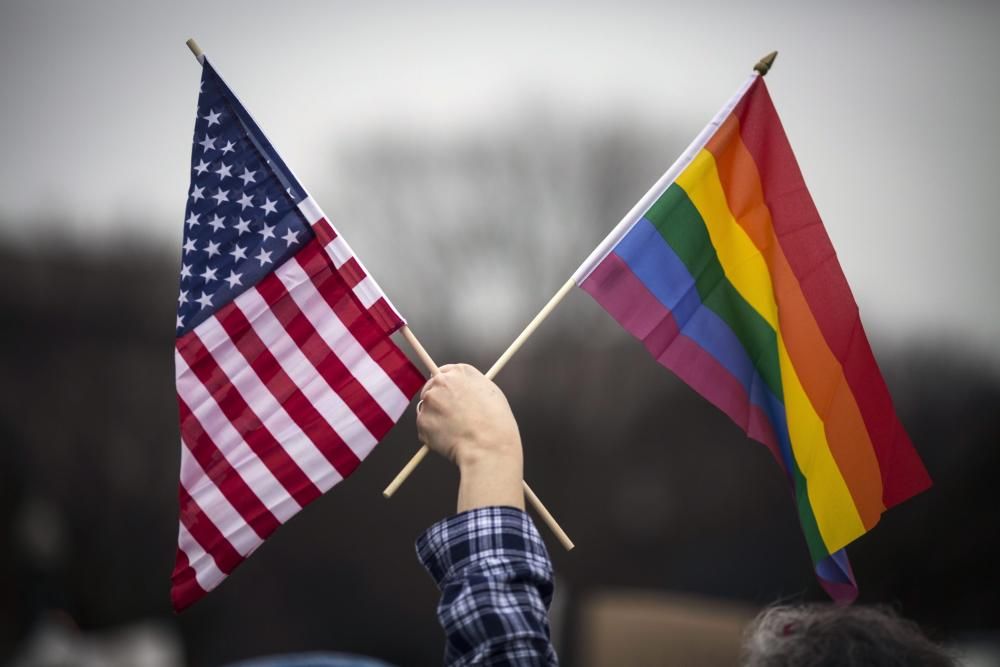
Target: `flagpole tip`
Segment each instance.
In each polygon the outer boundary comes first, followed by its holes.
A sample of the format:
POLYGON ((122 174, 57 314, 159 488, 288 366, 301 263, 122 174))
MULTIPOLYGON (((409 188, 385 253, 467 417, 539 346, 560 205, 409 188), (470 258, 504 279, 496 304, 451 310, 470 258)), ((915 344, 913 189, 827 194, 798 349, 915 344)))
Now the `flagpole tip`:
POLYGON ((186 41, 186 44, 196 58, 200 63, 204 63, 205 56, 203 51, 194 38, 191 38, 186 41))
POLYGON ((765 76, 773 65, 773 64, 778 54, 777 50, 772 52, 763 57, 754 67, 753 69, 758 72, 761 76, 765 76))

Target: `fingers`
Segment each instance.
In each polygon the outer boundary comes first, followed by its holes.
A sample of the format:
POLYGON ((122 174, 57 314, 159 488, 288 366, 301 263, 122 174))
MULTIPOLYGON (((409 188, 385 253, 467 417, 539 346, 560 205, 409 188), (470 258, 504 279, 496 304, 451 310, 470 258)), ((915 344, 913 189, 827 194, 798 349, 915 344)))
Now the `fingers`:
POLYGON ((427 417, 422 411, 417 413, 416 423, 418 438, 421 443, 426 444, 430 444, 428 433, 430 430, 427 421, 427 417))
POLYGON ((459 363, 457 364, 447 364, 439 368, 440 374, 456 374, 460 375, 464 374, 473 375, 484 375, 477 369, 469 364, 459 363))
POLYGON ((450 449, 445 443, 441 442, 442 425, 443 414, 440 406, 422 399, 422 404, 416 415, 416 425, 418 438, 421 443, 427 445, 433 450, 449 459, 453 458, 450 449))
POLYGON ((435 389, 443 386, 444 381, 441 380, 439 375, 433 377, 426 382, 420 393, 419 398, 421 401, 425 401, 430 393, 435 389))
POLYGON ((447 364, 439 368, 439 373, 431 377, 425 384, 421 391, 420 396, 421 399, 426 399, 426 395, 434 388, 440 386, 447 386, 452 382, 461 382, 462 379, 469 376, 477 376, 482 377, 483 374, 477 369, 467 364, 447 364))

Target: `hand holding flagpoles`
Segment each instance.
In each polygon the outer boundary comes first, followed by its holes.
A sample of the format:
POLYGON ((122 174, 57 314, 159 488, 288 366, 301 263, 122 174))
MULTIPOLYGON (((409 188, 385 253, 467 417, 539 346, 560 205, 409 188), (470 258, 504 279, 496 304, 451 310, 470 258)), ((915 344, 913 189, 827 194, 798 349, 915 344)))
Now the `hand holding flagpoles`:
MULTIPOLYGON (((560 542, 566 550, 572 550, 575 546, 572 541, 527 483, 522 480, 522 484, 525 495, 529 502, 560 542)), ((439 374, 439 368, 407 325, 399 329, 404 337, 414 350, 418 358, 432 376, 439 374)), ((421 447, 387 488, 383 492, 384 497, 390 498, 393 494, 429 452, 427 444, 421 447)), ((486 374, 487 379, 492 379, 503 365, 499 360, 486 374)), ((542 318, 536 318, 540 322, 542 318)), ((522 335, 526 339, 528 335, 522 335)), ((512 351, 508 357, 513 355, 512 351)))
MULTIPOLYGON (((543 321, 571 290, 575 282, 570 278, 557 293, 535 317, 508 348, 485 374, 486 378, 492 380, 534 332, 543 321)), ((419 449, 384 490, 383 496, 390 499, 430 451, 426 444, 419 449)), ((524 488, 529 500, 535 508, 539 512, 567 550, 571 550, 574 545, 525 483, 524 488)), ((416 352, 421 361, 433 375, 437 373, 437 368, 426 352, 405 326, 401 331, 416 352)))

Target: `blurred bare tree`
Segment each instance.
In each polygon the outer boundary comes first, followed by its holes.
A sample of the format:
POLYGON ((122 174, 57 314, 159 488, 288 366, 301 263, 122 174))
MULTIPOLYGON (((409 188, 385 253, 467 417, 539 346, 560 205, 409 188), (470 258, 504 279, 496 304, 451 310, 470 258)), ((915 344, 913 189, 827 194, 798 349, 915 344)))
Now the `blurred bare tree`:
MULTIPOLYGON (((497 354, 565 281, 604 236, 658 178, 684 146, 661 131, 635 124, 567 125, 546 111, 526 112, 502 133, 448 137, 380 136, 345 148, 336 161, 325 201, 334 203, 328 212, 365 259, 404 314, 414 320, 414 330, 431 332, 436 338, 469 354, 497 354)), ((589 337, 598 311, 569 304, 540 333, 540 337, 559 336, 589 337)))

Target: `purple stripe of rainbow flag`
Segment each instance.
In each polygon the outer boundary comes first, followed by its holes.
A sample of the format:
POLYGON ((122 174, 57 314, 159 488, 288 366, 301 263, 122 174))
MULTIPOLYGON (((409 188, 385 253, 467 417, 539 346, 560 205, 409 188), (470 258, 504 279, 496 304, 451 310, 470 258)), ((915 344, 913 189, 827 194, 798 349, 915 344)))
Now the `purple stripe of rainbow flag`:
POLYGON ((654 357, 741 425, 750 436, 768 446, 789 479, 809 549, 821 581, 835 599, 851 599, 857 592, 843 548, 876 524, 884 510, 929 487, 930 479, 898 419, 861 324, 856 305, 762 79, 754 76, 691 146, 676 166, 654 187, 652 204, 639 206, 626 225, 576 273, 577 282, 644 344, 654 357))

